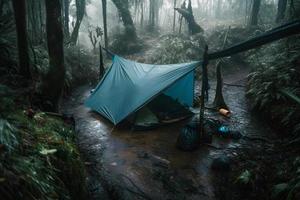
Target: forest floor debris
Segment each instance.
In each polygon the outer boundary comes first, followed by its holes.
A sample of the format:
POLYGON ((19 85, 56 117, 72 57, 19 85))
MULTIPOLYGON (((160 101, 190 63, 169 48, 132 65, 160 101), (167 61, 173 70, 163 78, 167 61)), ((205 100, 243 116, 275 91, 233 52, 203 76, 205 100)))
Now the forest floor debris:
MULTIPOLYGON (((90 87, 82 87, 73 94, 80 99, 74 99, 66 102, 65 111, 74 114, 77 125, 79 144, 87 159, 97 163, 100 169, 99 181, 107 188, 107 183, 117 189, 118 197, 122 196, 122 199, 128 199, 128 194, 124 195, 122 190, 119 186, 123 184, 117 179, 111 177, 121 173, 126 173, 143 192, 155 199, 165 198, 178 199, 188 196, 188 199, 198 198, 205 199, 216 199, 213 178, 215 175, 210 170, 212 160, 225 152, 225 155, 238 155, 238 146, 248 146, 250 142, 254 149, 259 149, 265 145, 263 141, 242 140, 236 141, 215 136, 213 145, 218 148, 211 148, 207 146, 200 147, 197 151, 190 153, 180 151, 175 147, 178 131, 185 123, 163 127, 159 129, 143 132, 132 132, 129 130, 123 130, 113 129, 110 123, 105 120, 95 113, 91 112, 81 104, 90 92, 90 87), (167 161, 162 161, 163 165, 157 165, 155 159, 150 159, 153 155, 157 156, 167 161), (109 175, 104 171, 110 171, 109 175), (218 149, 222 147, 222 152, 218 149), (180 177, 184 174, 185 178, 180 177)), ((248 112, 243 112, 247 109, 245 96, 245 88, 239 87, 231 87, 225 86, 225 97, 228 102, 233 114, 230 119, 226 119, 230 125, 230 129, 242 130, 244 135, 250 136, 256 134, 267 135, 273 132, 266 128, 253 116, 248 112), (236 96, 233 100, 232 96, 236 96)), ((211 117, 223 118, 217 113, 211 116, 208 111, 207 115, 211 117)), ((129 198, 140 198, 133 194, 129 194, 129 198)))
POLYGON ((55 199, 59 198, 70 199, 83 199, 88 197, 85 180, 85 170, 75 143, 75 134, 73 125, 65 122, 62 117, 51 116, 37 110, 34 110, 27 106, 26 98, 20 99, 20 96, 10 96, 1 89, 0 110, 0 158, 1 162, 0 167, 0 194, 1 198, 9 200, 18 199, 55 199))
MULTIPOLYGON (((246 87, 236 87, 236 85, 245 85, 246 77, 250 70, 247 64, 236 59, 227 58, 226 62, 231 68, 225 70, 224 79, 227 84, 224 85, 224 96, 232 112, 231 118, 224 118, 217 113, 206 112, 206 116, 215 118, 228 123, 231 130, 238 130, 242 132, 241 140, 236 140, 214 137, 213 149, 208 146, 203 146, 197 152, 189 153, 178 151, 175 147, 176 139, 175 135, 184 123, 166 127, 141 133, 136 133, 129 130, 116 130, 107 121, 96 114, 88 111, 81 103, 89 93, 90 87, 79 88, 74 95, 81 98, 67 101, 64 110, 70 113, 74 113, 78 126, 80 144, 78 144, 88 160, 93 160, 99 168, 96 177, 106 191, 114 191, 114 195, 122 199, 144 199, 139 195, 126 191, 122 186, 123 182, 116 178, 117 174, 124 173, 134 182, 139 189, 152 198, 176 199, 189 198, 213 199, 270 198, 272 187, 281 191, 291 192, 293 196, 297 195, 294 179, 288 177, 292 177, 293 170, 287 169, 283 174, 288 175, 284 180, 277 180, 278 176, 274 176, 279 170, 274 168, 266 168, 280 158, 283 163, 278 166, 283 168, 295 158, 296 153, 290 152, 286 154, 292 158, 287 160, 273 149, 281 150, 282 146, 277 144, 278 139, 276 135, 255 113, 251 113, 248 102, 245 97, 246 87), (230 162, 230 170, 210 170, 212 161, 224 155, 230 162), (159 161, 151 159, 153 155, 163 159, 162 165, 155 165, 159 161), (180 174, 184 174, 186 178, 182 179, 180 174), (277 187, 275 184, 282 184, 277 187)), ((128 58, 144 62, 164 48, 162 44, 148 37, 153 46, 142 54, 133 54, 128 58)), ((166 55, 166 59, 161 59, 157 62, 164 62, 170 58, 166 55)), ((220 164, 228 169, 227 161, 220 164)), ((195 88, 198 95, 199 86, 198 81, 195 88)), ((179 52, 183 59, 190 59, 179 52)), ((173 36, 166 36, 167 40, 173 36)), ((212 84, 212 92, 215 85, 212 84)))

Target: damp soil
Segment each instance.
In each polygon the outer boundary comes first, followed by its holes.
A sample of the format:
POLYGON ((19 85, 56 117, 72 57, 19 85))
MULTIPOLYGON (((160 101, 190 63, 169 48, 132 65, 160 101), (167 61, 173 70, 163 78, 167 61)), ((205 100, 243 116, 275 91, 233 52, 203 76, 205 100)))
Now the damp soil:
MULTIPOLYGON (((111 199, 217 199, 216 193, 217 187, 215 180, 215 173, 211 168, 212 161, 219 156, 232 156, 237 155, 242 147, 253 148, 260 148, 265 145, 265 141, 243 139, 235 140, 227 139, 214 135, 212 145, 202 145, 194 152, 183 152, 176 148, 176 141, 181 129, 186 125, 187 121, 171 124, 149 131, 133 131, 129 128, 117 128, 98 114, 85 107, 83 103, 90 93, 93 86, 85 85, 77 89, 70 98, 64 102, 62 112, 73 115, 76 122, 76 129, 78 133, 78 144, 84 158, 89 173, 88 180, 90 190, 94 198, 111 199)), ((246 67, 242 67, 234 73, 225 74, 224 82, 229 84, 224 85, 224 97, 232 113, 230 119, 210 110, 206 111, 205 116, 217 119, 229 125, 232 129, 240 131, 244 136, 253 137, 276 137, 265 121, 251 113, 245 95, 245 88, 246 76, 249 71, 246 67)), ((214 81, 211 80, 210 103, 213 99, 214 89, 214 81)), ((199 84, 196 82, 195 93, 199 95, 199 84)), ((195 108, 196 117, 199 109, 195 108)))
MULTIPOLYGON (((234 189, 226 185, 231 174, 219 172, 211 169, 211 165, 214 159, 224 156, 231 158, 229 162, 246 162, 234 158, 239 156, 241 152, 245 153, 245 149, 258 151, 269 147, 268 141, 272 141, 276 136, 265 120, 250 112, 249 103, 245 97, 246 91, 245 86, 250 67, 243 63, 238 63, 232 60, 230 68, 224 70, 224 81, 223 94, 232 114, 230 118, 222 116, 217 112, 207 109, 205 113, 205 117, 216 119, 231 127, 229 129, 240 131, 244 137, 238 140, 227 139, 216 135, 213 136, 213 141, 211 145, 200 145, 198 149, 192 152, 185 152, 176 148, 176 142, 180 131, 191 119, 167 125, 148 131, 134 131, 129 128, 118 128, 99 115, 83 105, 95 85, 85 85, 76 89, 70 97, 63 102, 61 112, 75 116, 78 145, 86 165, 88 174, 87 180, 92 199, 160 199, 165 200, 188 199, 225 199, 225 192, 228 200, 233 198, 234 189)), ((126 57, 140 62, 147 62, 147 58, 160 43, 149 36, 147 48, 143 52, 126 57)), ((210 78, 210 98, 207 106, 213 101, 215 90, 215 80, 210 78)), ((196 80, 195 87, 195 95, 200 95, 200 84, 196 80)), ((199 117, 199 108, 194 108, 195 118, 199 117)), ((232 166, 243 166, 243 163, 232 163, 232 166)))

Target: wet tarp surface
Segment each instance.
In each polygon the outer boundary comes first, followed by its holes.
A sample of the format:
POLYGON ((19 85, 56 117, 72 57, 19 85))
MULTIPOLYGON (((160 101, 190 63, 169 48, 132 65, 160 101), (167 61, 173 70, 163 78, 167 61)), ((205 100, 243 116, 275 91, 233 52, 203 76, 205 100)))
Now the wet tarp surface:
POLYGON ((92 93, 85 102, 85 105, 98 112, 116 125, 132 113, 138 110, 148 103, 154 98, 160 94, 163 93, 171 97, 175 100, 186 106, 192 106, 193 102, 194 88, 194 71, 196 67, 200 65, 200 62, 196 62, 168 65, 161 65, 143 64, 128 60, 118 56, 114 56, 112 65, 108 71, 92 93))

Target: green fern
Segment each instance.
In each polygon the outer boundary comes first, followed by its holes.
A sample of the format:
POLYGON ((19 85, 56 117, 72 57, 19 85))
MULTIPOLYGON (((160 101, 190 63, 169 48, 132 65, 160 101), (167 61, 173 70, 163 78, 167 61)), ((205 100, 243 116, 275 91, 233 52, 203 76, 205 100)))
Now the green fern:
POLYGON ((300 121, 295 120, 300 118, 300 107, 294 98, 300 95, 299 67, 295 64, 300 57, 300 54, 296 47, 287 51, 279 51, 283 48, 286 48, 285 44, 282 40, 281 42, 274 43, 267 47, 255 52, 253 55, 249 56, 248 61, 256 67, 253 72, 248 76, 248 85, 247 96, 251 99, 251 103, 254 108, 269 114, 271 118, 281 122, 282 126, 295 136, 299 130, 300 121), (263 58, 261 60, 257 58, 263 58))
POLYGON ((18 133, 17 129, 13 126, 7 121, 3 119, 0 119, 0 144, 4 145, 7 149, 10 152, 14 151, 16 147, 17 147, 19 143, 16 135, 18 135, 18 133))

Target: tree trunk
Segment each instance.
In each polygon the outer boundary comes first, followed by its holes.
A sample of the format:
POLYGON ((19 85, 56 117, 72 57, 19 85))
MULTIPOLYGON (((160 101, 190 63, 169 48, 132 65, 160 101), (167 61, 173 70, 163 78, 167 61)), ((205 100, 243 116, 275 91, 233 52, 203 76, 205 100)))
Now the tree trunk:
POLYGON ((70 39, 69 38, 70 36, 69 27, 69 12, 70 0, 64 0, 64 30, 66 38, 70 39))
POLYGON ((54 111, 54 112, 58 111, 58 103, 62 93, 64 84, 65 74, 64 61, 63 40, 62 21, 60 0, 46 0, 46 21, 47 39, 49 59, 49 68, 48 72, 43 80, 42 89, 43 98, 45 105, 44 109, 48 111, 54 111))
POLYGON ((220 0, 218 0, 217 3, 216 15, 215 15, 218 20, 221 16, 221 7, 222 1, 220 0))
POLYGON ((102 12, 103 18, 104 33, 105 47, 107 50, 108 46, 108 42, 107 27, 107 2, 106 0, 102 0, 102 8, 103 14, 102 12))
POLYGON ((261 4, 261 0, 252 0, 254 1, 253 3, 251 15, 250 21, 250 25, 254 26, 258 25, 258 16, 260 9, 261 4))
POLYGON ((141 5, 141 13, 140 24, 141 28, 143 28, 144 16, 144 3, 142 0, 141 5))
POLYGON ((39 1, 39 16, 40 22, 39 20, 40 28, 40 43, 42 44, 44 42, 45 36, 45 16, 42 14, 45 13, 45 2, 43 1, 39 1))
MULTIPOLYGON (((176 10, 174 9, 173 23, 173 32, 175 32, 175 26, 176 22, 175 24, 176 20, 176 10)), ((177 0, 174 0, 174 8, 176 8, 177 2, 177 0)))
POLYGON ((134 26, 133 22, 129 9, 129 5, 128 0, 112 0, 112 1, 115 5, 116 6, 121 17, 123 22, 123 24, 125 28, 125 34, 127 38, 127 39, 134 40, 137 38, 135 26, 134 26))
POLYGON ((31 78, 30 65, 30 59, 28 49, 28 39, 26 27, 27 27, 26 16, 26 5, 25 0, 14 0, 12 1, 13 5, 14 13, 16 25, 17 39, 18 52, 19 60, 19 66, 21 75, 29 79, 31 78))
POLYGON ((37 13, 38 8, 38 6, 37 8, 39 2, 38 1, 28 0, 30 1, 26 1, 27 5, 27 9, 28 27, 27 29, 29 42, 30 40, 31 42, 31 44, 37 45, 39 42, 40 41, 38 32, 40 27, 39 23, 38 22, 38 15, 37 17, 38 11, 37 13))
POLYGON ((155 29, 155 27, 158 23, 159 11, 158 0, 150 0, 149 5, 149 29, 150 31, 154 31, 155 29))
POLYGON ((278 2, 278 6, 276 20, 277 23, 284 19, 285 15, 285 13, 287 5, 287 0, 279 0, 278 2))
POLYGON ((99 48, 100 58, 99 56, 100 60, 99 75, 100 80, 101 80, 103 76, 105 71, 103 57, 102 48, 99 42, 99 48))
POLYGON ((72 31, 71 40, 72 44, 75 45, 77 41, 80 27, 81 23, 85 13, 85 0, 76 0, 76 20, 73 32, 72 31))
POLYGON ((288 11, 289 9, 288 14, 288 20, 291 20, 300 19, 300 0, 289 0, 288 5, 289 8, 288 11))
POLYGON ((175 8, 182 16, 183 17, 184 17, 188 24, 189 33, 192 35, 195 34, 202 32, 203 32, 203 30, 196 22, 194 18, 193 12, 192 9, 191 0, 189 0, 188 7, 186 8, 184 3, 181 7, 182 8, 175 8))
POLYGON ((179 23, 180 24, 179 27, 179 34, 181 34, 182 30, 182 28, 183 16, 180 16, 179 23))
POLYGON ((154 0, 149 0, 149 28, 152 29, 154 28, 154 0))

